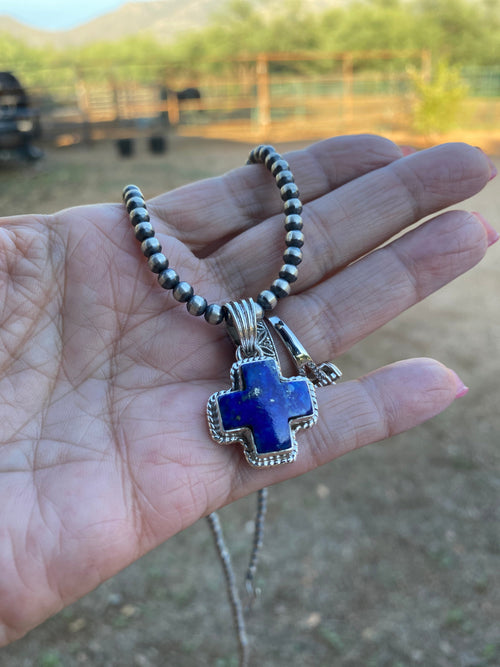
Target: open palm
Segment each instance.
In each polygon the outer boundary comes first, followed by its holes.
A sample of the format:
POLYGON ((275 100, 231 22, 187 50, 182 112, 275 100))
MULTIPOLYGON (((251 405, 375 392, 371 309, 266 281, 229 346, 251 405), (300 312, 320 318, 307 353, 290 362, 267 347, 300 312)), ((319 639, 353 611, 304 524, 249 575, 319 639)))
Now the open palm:
MULTIPOLYGON (((1 314, 0 329, 0 573, 0 643, 12 641, 161 542, 213 510, 252 491, 303 472, 351 450, 413 426, 447 407, 462 387, 453 372, 431 360, 408 360, 374 372, 368 376, 318 391, 320 421, 316 427, 300 434, 298 462, 267 471, 248 467, 239 448, 218 446, 209 439, 205 414, 206 400, 215 391, 227 387, 234 352, 222 326, 213 327, 193 317, 157 284, 145 264, 122 205, 95 205, 66 210, 53 216, 23 216, 3 220, 0 229, 1 314)), ((376 137, 346 137, 323 142, 288 156, 304 201, 305 258, 293 296, 279 304, 278 311, 319 362, 336 355, 478 262, 492 237, 475 215, 458 211, 443 213, 386 245, 389 239, 420 219, 478 192, 490 178, 489 160, 478 150, 464 145, 447 145, 403 158, 397 146, 376 137)), ((149 204, 154 226, 171 265, 211 303, 255 295, 275 278, 283 250, 281 203, 272 178, 262 166, 255 165, 160 196, 149 204)))

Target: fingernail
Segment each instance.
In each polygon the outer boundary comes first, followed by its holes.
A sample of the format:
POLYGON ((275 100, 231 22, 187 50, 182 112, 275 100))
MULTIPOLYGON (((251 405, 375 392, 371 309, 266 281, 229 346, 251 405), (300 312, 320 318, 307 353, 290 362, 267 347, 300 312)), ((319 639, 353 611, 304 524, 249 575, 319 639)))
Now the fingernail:
POLYGON ((490 176, 489 181, 493 180, 497 175, 498 173, 497 167, 496 166, 488 156, 487 155, 490 165, 490 176))
POLYGON ((417 148, 407 145, 399 145, 400 149, 402 152, 403 156, 405 156, 413 154, 417 152, 417 148))
POLYGON ((487 159, 489 163, 490 169, 490 174, 489 181, 493 180, 497 175, 498 171, 496 166, 491 159, 485 152, 481 147, 475 147, 483 153, 487 159))
POLYGON ((456 391, 455 398, 460 398, 464 396, 468 393, 469 389, 463 382, 456 372, 451 369, 450 369, 452 373, 454 376, 456 384, 456 391))
POLYGON ((487 235, 488 247, 489 247, 495 243, 500 239, 500 235, 482 215, 478 212, 473 212, 473 213, 481 223, 485 230, 487 235))

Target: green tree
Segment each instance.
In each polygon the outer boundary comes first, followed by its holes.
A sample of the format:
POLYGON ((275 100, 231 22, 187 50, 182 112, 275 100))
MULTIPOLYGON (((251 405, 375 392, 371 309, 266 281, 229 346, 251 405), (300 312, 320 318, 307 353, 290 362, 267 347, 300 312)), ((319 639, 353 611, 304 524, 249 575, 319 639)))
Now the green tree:
MULTIPOLYGON (((205 28, 182 35, 173 44, 165 45, 148 35, 130 37, 110 43, 95 43, 77 48, 55 49, 47 48, 37 49, 0 32, 0 67, 28 73, 65 65, 94 71, 93 77, 106 71, 120 69, 115 75, 124 78, 154 78, 165 69, 189 71, 218 71, 235 56, 260 52, 327 51, 331 52, 382 49, 415 50, 430 49, 435 59, 445 57, 451 65, 497 65, 500 51, 500 0, 353 0, 343 5, 318 13, 309 12, 299 0, 229 0, 213 17, 205 28)), ((324 64, 302 65, 303 71, 321 70, 324 64)), ((289 63, 289 71, 297 70, 298 65, 289 63)))

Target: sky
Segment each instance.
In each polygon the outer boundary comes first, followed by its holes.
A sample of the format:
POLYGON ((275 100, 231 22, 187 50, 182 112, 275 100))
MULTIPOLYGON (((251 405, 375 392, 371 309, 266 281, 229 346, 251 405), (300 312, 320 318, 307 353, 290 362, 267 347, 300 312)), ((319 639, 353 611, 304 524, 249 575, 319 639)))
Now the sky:
MULTIPOLYGON (((8 15, 24 23, 37 28, 51 30, 68 29, 102 14, 109 12, 126 3, 126 0, 6 0, 0 0, 0 15, 8 15)), ((143 2, 149 0, 133 0, 143 2)))

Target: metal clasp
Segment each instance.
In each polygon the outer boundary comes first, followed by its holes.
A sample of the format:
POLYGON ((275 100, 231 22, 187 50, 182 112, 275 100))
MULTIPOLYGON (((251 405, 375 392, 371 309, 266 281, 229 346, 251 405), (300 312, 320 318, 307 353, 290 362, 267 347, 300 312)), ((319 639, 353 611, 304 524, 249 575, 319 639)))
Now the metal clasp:
POLYGON ((342 376, 341 371, 333 363, 329 361, 316 364, 296 336, 291 330, 279 317, 272 316, 267 318, 291 355, 300 374, 307 377, 317 386, 326 386, 332 384, 342 376))

